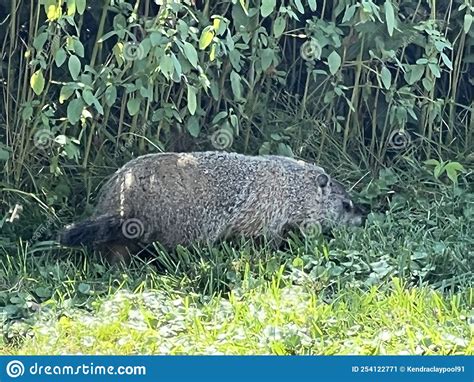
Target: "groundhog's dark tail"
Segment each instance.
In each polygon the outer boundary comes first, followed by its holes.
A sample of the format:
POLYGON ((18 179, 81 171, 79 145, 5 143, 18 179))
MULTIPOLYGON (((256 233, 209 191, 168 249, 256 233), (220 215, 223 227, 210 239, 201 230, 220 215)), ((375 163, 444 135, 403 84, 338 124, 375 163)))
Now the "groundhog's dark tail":
POLYGON ((85 246, 90 246, 94 244, 104 243, 114 241, 121 237, 121 227, 122 221, 120 217, 115 215, 102 215, 97 217, 91 218, 79 223, 75 223, 68 226, 60 233, 58 241, 62 245, 72 247, 84 245, 85 246))

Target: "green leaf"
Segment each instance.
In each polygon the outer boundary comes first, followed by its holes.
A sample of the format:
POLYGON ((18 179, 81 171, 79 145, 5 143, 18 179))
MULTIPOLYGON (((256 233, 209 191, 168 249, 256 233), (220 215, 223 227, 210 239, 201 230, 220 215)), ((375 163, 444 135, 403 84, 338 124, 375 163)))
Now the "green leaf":
POLYGON ((231 124, 237 133, 238 133, 239 129, 239 122, 238 117, 234 114, 233 113, 230 117, 231 124))
POLYGON ((80 283, 78 286, 78 291, 83 294, 87 294, 86 295, 90 294, 91 290, 91 288, 89 284, 84 283, 80 283))
POLYGON ((423 65, 416 65, 413 67, 410 84, 412 84, 419 81, 423 76, 425 72, 425 66, 423 65))
POLYGON ((93 104, 95 108, 100 115, 103 115, 104 113, 103 107, 102 106, 98 99, 95 97, 94 96, 93 103, 93 104))
POLYGON ((36 95, 40 95, 43 91, 44 90, 45 80, 43 74, 41 70, 39 70, 34 73, 33 74, 30 79, 30 85, 36 95))
POLYGON ((83 14, 86 8, 86 0, 76 0, 76 6, 77 12, 81 15, 83 14))
POLYGON ((386 0, 384 5, 386 20, 388 33, 391 38, 393 34, 393 32, 396 26, 396 22, 394 9, 392 4, 390 0, 386 0))
POLYGON ((25 121, 29 121, 33 115, 33 108, 30 102, 24 106, 24 107, 21 114, 21 118, 25 121))
POLYGON ((214 125, 217 124, 229 115, 228 114, 226 111, 222 111, 218 113, 214 117, 211 122, 213 126, 214 125))
POLYGON ((67 0, 67 15, 70 16, 74 16, 75 12, 76 12, 76 1, 74 0, 67 0))
POLYGON ((435 64, 433 63, 429 63, 428 66, 433 75, 437 78, 440 78, 441 76, 439 67, 437 63, 435 64))
POLYGON ((407 110, 408 114, 416 121, 418 120, 418 118, 412 107, 408 107, 407 110))
POLYGON ((113 36, 117 35, 117 31, 113 30, 113 31, 108 32, 101 37, 101 38, 96 42, 101 43, 113 36))
POLYGON ((180 62, 174 53, 171 53, 171 57, 173 65, 174 71, 172 72, 174 81, 179 82, 181 79, 182 71, 182 67, 180 62))
POLYGON ((153 47, 164 43, 164 37, 161 33, 157 32, 152 32, 150 35, 150 42, 153 47))
POLYGON ((242 89, 241 78, 239 74, 234 71, 232 71, 230 75, 231 85, 231 86, 235 99, 238 100, 242 99, 242 89))
POLYGON ((315 0, 308 0, 308 3, 310 8, 312 12, 315 12, 317 9, 317 1, 315 0))
POLYGON ((449 169, 451 169, 453 171, 460 172, 464 172, 465 170, 465 168, 458 162, 449 162, 446 166, 447 171, 449 169))
POLYGON ((276 19, 273 25, 273 33, 275 38, 279 38, 284 32, 286 28, 286 17, 279 15, 276 19))
POLYGON ((284 143, 279 143, 277 149, 277 153, 280 155, 288 157, 294 157, 294 154, 290 146, 284 143))
POLYGON ((435 166, 439 165, 440 162, 438 160, 434 159, 430 159, 423 162, 425 163, 423 164, 431 166, 435 166))
POLYGON ((201 36, 199 42, 199 48, 202 50, 206 49, 210 44, 214 38, 215 34, 214 30, 212 26, 208 26, 206 27, 205 27, 201 34, 201 36))
POLYGON ((48 34, 47 32, 43 32, 36 36, 33 41, 33 46, 37 51, 41 51, 42 50, 44 45, 48 38, 48 34))
POLYGON ((93 104, 96 99, 91 90, 89 89, 85 89, 82 93, 82 97, 86 104, 90 106, 91 105, 93 104))
POLYGON ((436 41, 434 42, 435 48, 436 48, 438 52, 443 52, 443 50, 449 46, 446 42, 442 41, 436 41))
POLYGON ((428 78, 423 78, 422 81, 423 86, 427 92, 432 90, 434 85, 433 81, 432 81, 428 78))
POLYGON ((423 65, 411 65, 409 69, 405 74, 404 77, 406 82, 410 85, 411 85, 419 81, 422 77, 425 71, 425 66, 423 65))
POLYGON ((234 69, 240 71, 241 67, 242 56, 237 49, 236 49, 229 51, 229 59, 234 69))
POLYGON ((192 116, 190 117, 189 117, 186 124, 186 128, 192 137, 197 138, 199 135, 201 128, 199 121, 199 118, 196 116, 192 116))
POLYGON ((106 104, 110 107, 115 103, 117 96, 117 90, 115 86, 112 85, 108 87, 107 88, 104 95, 106 104))
POLYGON ((328 60, 329 70, 332 75, 336 74, 339 69, 341 65, 341 58, 339 54, 335 51, 334 51, 328 56, 328 60))
POLYGON ((196 111, 197 107, 197 89, 193 86, 188 84, 187 87, 187 106, 189 111, 191 115, 194 115, 196 111))
POLYGON ((183 51, 184 49, 184 54, 185 56, 194 68, 197 68, 198 64, 198 55, 196 50, 194 46, 188 42, 184 42, 183 51))
POLYGON ((144 98, 146 98, 152 101, 153 99, 153 87, 151 83, 149 83, 148 86, 142 86, 139 91, 141 96, 144 98))
POLYGON ((261 51, 261 58, 262 70, 265 71, 272 65, 274 57, 274 50, 270 48, 266 48, 261 51))
POLYGON ((80 72, 81 70, 81 63, 78 57, 74 55, 71 55, 68 61, 68 65, 69 71, 73 80, 77 81, 80 72))
POLYGON ((56 51, 54 59, 57 67, 61 67, 65 61, 66 59, 66 53, 64 49, 62 48, 61 48, 56 51))
POLYGON ((170 55, 165 55, 161 57, 161 61, 160 62, 159 67, 161 71, 165 76, 165 77, 169 79, 171 78, 174 71, 174 64, 172 59, 170 55))
POLYGON ((82 43, 77 39, 74 39, 73 43, 73 47, 74 51, 78 56, 83 58, 84 56, 84 47, 82 43))
POLYGON ((224 34, 227 29, 228 25, 224 18, 219 17, 215 17, 213 21, 213 27, 215 32, 220 36, 224 34))
POLYGON ((218 101, 220 98, 221 91, 219 87, 219 85, 217 81, 212 81, 210 85, 210 89, 212 98, 216 101, 218 101))
POLYGON ((302 4, 301 0, 294 0, 296 6, 298 10, 301 14, 304 14, 305 13, 303 4, 302 4))
POLYGON ((433 173, 434 177, 437 179, 441 176, 444 171, 445 167, 444 168, 444 163, 440 163, 434 168, 433 173))
POLYGON ((449 179, 455 184, 457 184, 458 173, 449 169, 447 169, 446 172, 449 179))
POLYGON ((7 161, 10 157, 10 151, 7 150, 1 147, 0 148, 0 161, 7 161))
POLYGON ((40 286, 41 287, 37 287, 35 290, 36 295, 41 298, 50 298, 52 294, 51 290, 49 288, 40 286))
POLYGON ((465 172, 465 170, 463 166, 458 162, 449 162, 445 167, 448 178, 455 184, 457 184, 458 180, 459 173, 464 172, 465 172))
POLYGON ((392 77, 391 73, 389 69, 388 69, 384 65, 381 71, 381 77, 383 85, 387 90, 390 89, 392 77))
POLYGON ((356 5, 353 5, 346 7, 344 15, 342 21, 342 23, 344 23, 351 20, 353 17, 357 8, 356 5))
POLYGON ((470 29, 474 18, 472 14, 468 13, 466 13, 464 17, 464 33, 467 35, 470 29))
POLYGON ((135 115, 139 112, 141 101, 139 98, 130 98, 127 103, 127 109, 130 116, 134 116, 135 115))
POLYGON ((61 87, 59 99, 60 104, 61 104, 65 103, 63 102, 70 98, 73 93, 74 93, 75 89, 73 86, 69 85, 65 85, 61 87))
POLYGON ((75 124, 79 122, 82 115, 83 110, 85 106, 84 101, 81 99, 75 99, 70 102, 69 103, 67 109, 67 117, 69 122, 74 125, 75 124))
POLYGON ((448 56, 444 53, 441 53, 441 56, 442 60, 446 67, 447 67, 451 70, 453 70, 452 62, 451 61, 448 56))
POLYGON ((417 59, 416 64, 421 65, 425 65, 429 62, 428 59, 424 58, 419 58, 421 59, 417 59))
POLYGON ((261 7, 260 5, 260 10, 262 17, 266 17, 270 15, 274 10, 276 6, 276 0, 262 0, 261 7))

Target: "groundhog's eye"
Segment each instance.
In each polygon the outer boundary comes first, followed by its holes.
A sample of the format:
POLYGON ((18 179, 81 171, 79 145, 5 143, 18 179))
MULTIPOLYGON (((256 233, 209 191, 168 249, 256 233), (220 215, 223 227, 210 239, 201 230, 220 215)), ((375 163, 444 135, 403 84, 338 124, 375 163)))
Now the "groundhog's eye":
POLYGON ((343 206, 344 211, 347 212, 351 212, 353 208, 353 204, 352 201, 343 200, 342 204, 343 206))

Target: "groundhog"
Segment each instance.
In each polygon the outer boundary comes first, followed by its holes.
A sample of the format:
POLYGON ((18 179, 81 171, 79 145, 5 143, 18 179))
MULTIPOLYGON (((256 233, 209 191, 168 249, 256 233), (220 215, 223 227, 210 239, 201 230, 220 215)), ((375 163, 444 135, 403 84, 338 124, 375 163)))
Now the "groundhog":
POLYGON ((144 155, 128 162, 105 183, 99 195, 96 211, 90 219, 66 227, 60 235, 59 243, 66 246, 90 246, 102 252, 106 251, 118 260, 123 260, 130 251, 141 245, 157 242, 170 251, 178 245, 188 246, 200 242, 212 243, 237 236, 252 238, 264 237, 277 248, 288 230, 296 228, 304 230, 314 226, 326 229, 336 225, 361 225, 362 213, 354 204, 342 185, 331 178, 322 168, 310 163, 279 156, 248 156, 234 153, 218 152, 195 152, 191 153, 165 153, 144 155))

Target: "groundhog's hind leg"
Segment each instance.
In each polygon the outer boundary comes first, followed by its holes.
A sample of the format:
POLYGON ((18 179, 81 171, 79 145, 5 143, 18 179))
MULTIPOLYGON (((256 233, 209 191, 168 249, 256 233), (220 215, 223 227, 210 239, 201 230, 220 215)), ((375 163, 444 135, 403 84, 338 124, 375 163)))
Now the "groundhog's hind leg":
POLYGON ((100 246, 99 250, 100 254, 109 264, 113 265, 121 263, 126 265, 131 263, 131 249, 127 245, 119 243, 107 243, 109 244, 104 244, 100 246))

